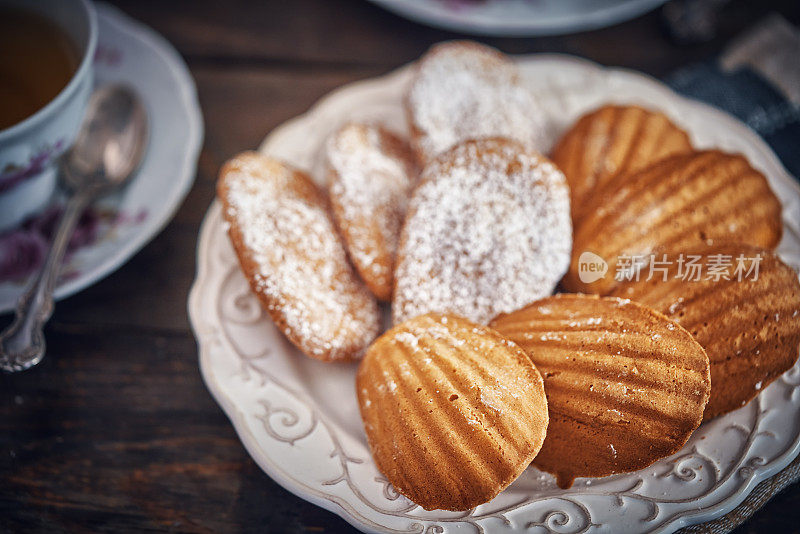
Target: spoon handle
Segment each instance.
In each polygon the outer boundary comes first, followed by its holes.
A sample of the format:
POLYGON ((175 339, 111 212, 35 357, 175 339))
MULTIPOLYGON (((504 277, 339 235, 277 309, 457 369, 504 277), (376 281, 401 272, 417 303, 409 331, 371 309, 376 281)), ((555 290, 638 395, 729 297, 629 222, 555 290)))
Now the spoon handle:
POLYGON ((45 340, 42 329, 53 311, 53 293, 60 265, 77 222, 86 207, 94 197, 92 190, 83 190, 77 192, 69 199, 59 220, 55 234, 41 271, 19 300, 17 306, 14 320, 0 335, 0 369, 9 372, 25 370, 39 363, 45 353, 45 340))

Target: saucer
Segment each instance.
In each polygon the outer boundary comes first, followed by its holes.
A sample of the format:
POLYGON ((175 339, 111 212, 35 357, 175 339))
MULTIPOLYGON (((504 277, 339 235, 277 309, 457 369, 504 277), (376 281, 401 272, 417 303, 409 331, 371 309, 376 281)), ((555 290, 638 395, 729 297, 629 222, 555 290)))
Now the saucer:
MULTIPOLYGON (((144 102, 150 125, 150 138, 145 157, 136 175, 125 189, 98 202, 88 217, 93 225, 90 238, 70 253, 63 267, 54 295, 56 300, 65 298, 95 283, 120 267, 154 237, 171 219, 192 185, 203 137, 203 124, 194 82, 187 67, 177 52, 163 37, 109 5, 97 4, 99 36, 94 66, 96 86, 119 82, 133 87, 144 102)), ((8 246, 18 255, 40 255, 45 244, 42 236, 34 230, 45 223, 34 221, 22 229, 4 234, 8 246)), ((13 310, 29 279, 24 277, 0 281, 0 313, 13 310)), ((47 221, 48 213, 41 216, 47 221)))

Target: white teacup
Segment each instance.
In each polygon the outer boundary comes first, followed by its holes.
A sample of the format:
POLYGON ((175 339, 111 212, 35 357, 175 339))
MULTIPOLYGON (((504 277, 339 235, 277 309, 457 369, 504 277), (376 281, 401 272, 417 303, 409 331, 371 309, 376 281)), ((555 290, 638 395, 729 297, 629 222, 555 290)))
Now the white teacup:
POLYGON ((98 30, 95 11, 89 0, 0 0, 0 6, 23 9, 43 15, 61 29, 79 50, 80 62, 70 81, 50 102, 33 114, 20 122, 0 131, 0 231, 11 228, 47 205, 55 189, 57 173, 56 164, 59 157, 72 143, 81 124, 93 83, 93 62, 97 40, 98 30))

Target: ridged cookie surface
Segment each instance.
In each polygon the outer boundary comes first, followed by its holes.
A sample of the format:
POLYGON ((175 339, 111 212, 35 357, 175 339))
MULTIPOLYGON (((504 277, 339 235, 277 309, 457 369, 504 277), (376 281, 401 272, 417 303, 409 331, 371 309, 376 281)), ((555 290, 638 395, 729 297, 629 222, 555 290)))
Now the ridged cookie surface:
POLYGON ((571 249, 571 232, 568 191, 563 174, 547 159, 516 142, 505 139, 495 138, 465 142, 444 153, 426 167, 411 198, 398 253, 393 300, 393 314, 395 323, 429 312, 450 312, 484 324, 499 313, 509 312, 550 293, 567 268, 571 249))
POLYGON ((522 350, 492 330, 452 315, 429 314, 415 318, 389 330, 370 347, 357 372, 357 395, 366 433, 373 457, 379 469, 399 492, 426 509, 467 510, 490 500, 517 478, 535 457, 543 442, 548 424, 547 404, 541 376, 522 350))
POLYGON ((253 291, 278 327, 297 347, 309 356, 322 360, 348 360, 360 357, 367 346, 378 334, 380 320, 377 303, 350 266, 343 247, 326 207, 325 200, 306 174, 283 163, 254 152, 244 152, 228 161, 221 169, 217 189, 229 235, 243 271, 253 291))
POLYGON ((722 241, 734 241, 770 249, 779 243, 782 231, 781 205, 763 175, 751 167, 744 157, 712 150, 672 156, 662 160, 633 175, 615 177, 588 203, 585 216, 575 225, 572 263, 563 284, 568 291, 605 294, 616 284, 617 263, 638 255, 647 255, 658 249, 681 250, 697 245, 722 241), (598 255, 607 262, 610 271, 603 279, 588 283, 580 279, 580 256, 587 251, 598 255))
POLYGON ((550 418, 547 436, 534 465, 556 476, 559 486, 568 488, 576 477, 598 477, 640 469, 679 450, 701 422, 711 387, 708 359, 703 349, 686 330, 659 313, 626 300, 585 295, 562 295, 542 299, 521 310, 495 319, 490 326, 524 349, 544 378, 550 418))
POLYGON ((410 190, 416 180, 418 172, 410 149, 404 141, 382 126, 349 122, 328 138, 326 146, 329 192, 335 220, 356 270, 375 296, 382 300, 390 300, 392 291, 394 262, 401 228, 410 190))
POLYGON ((579 218, 593 195, 615 175, 635 172, 662 158, 673 154, 689 152, 692 148, 687 134, 673 123, 662 113, 631 105, 607 105, 583 116, 563 135, 552 152, 552 160, 565 174, 571 190, 571 206, 574 220, 579 218))
POLYGON ((719 244, 666 255, 665 272, 656 274, 648 281, 645 275, 638 280, 625 281, 613 291, 612 295, 629 298, 660 311, 686 328, 705 349, 710 360, 712 385, 711 396, 703 417, 709 419, 736 409, 750 401, 765 387, 796 363, 800 344, 800 284, 797 273, 770 251, 741 244, 719 244), (686 266, 690 263, 702 267, 698 270, 686 266))
POLYGON ((533 93, 521 80, 516 65, 498 50, 471 41, 453 41, 435 45, 419 60, 405 102, 413 146, 420 162, 425 164, 438 154, 467 139, 500 136, 516 140, 538 150, 546 150, 546 128, 545 115, 533 93))

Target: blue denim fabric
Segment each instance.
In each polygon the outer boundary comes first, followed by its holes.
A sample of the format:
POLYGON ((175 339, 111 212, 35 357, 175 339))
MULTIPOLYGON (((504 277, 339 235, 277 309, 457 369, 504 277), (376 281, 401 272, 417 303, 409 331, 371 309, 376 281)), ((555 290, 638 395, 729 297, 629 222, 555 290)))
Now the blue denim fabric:
POLYGON ((711 104, 736 116, 754 130, 771 146, 786 168, 796 178, 800 178, 800 107, 789 102, 766 80, 759 75, 745 68, 731 73, 722 72, 715 63, 701 63, 680 69, 667 77, 666 82, 676 91, 686 96, 711 104))

